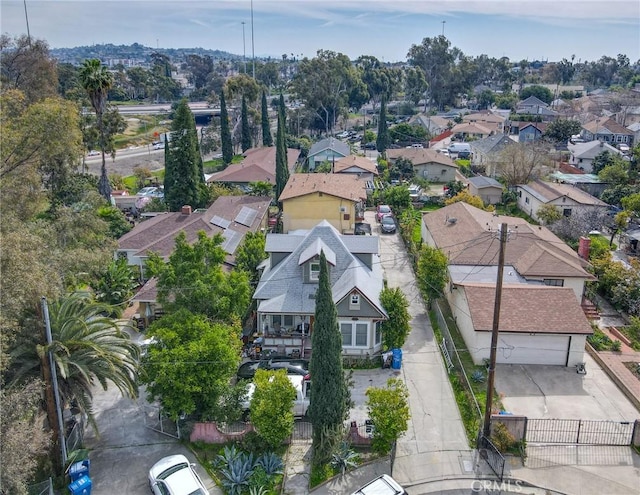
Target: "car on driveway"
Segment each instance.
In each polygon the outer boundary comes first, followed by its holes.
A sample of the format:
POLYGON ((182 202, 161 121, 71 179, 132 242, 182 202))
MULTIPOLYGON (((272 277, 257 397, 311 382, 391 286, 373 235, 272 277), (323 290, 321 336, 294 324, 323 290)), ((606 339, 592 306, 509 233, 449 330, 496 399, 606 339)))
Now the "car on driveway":
POLYGON ((249 361, 242 364, 238 369, 237 374, 237 378, 241 380, 250 380, 254 378, 255 374, 258 369, 273 370, 285 369, 287 374, 305 376, 309 374, 309 364, 308 360, 302 359, 295 359, 281 360, 276 359, 272 360, 265 360, 249 361))
POLYGON ((376 219, 379 223, 380 222, 384 216, 391 215, 392 213, 390 206, 386 205, 378 205, 376 209, 376 219))
POLYGON ((395 233, 396 231, 396 225, 395 221, 393 217, 389 215, 387 215, 381 218, 380 229, 382 233, 395 233))
POLYGON ((209 495, 209 491, 205 487, 202 481, 195 471, 195 464, 190 463, 188 459, 183 455, 173 455, 164 458, 153 465, 149 472, 149 483, 151 490, 154 495, 209 495))

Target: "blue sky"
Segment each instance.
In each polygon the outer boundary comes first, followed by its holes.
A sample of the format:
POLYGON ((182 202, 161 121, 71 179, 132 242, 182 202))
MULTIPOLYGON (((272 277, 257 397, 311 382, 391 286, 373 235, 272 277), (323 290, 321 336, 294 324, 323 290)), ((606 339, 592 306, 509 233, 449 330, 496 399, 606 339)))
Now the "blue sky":
MULTIPOLYGON (((640 59, 640 1, 564 0, 497 0, 493 1, 425 0, 403 1, 399 0, 337 1, 302 0, 253 0, 253 26, 255 55, 281 58, 282 54, 313 57, 318 49, 333 50, 355 58, 361 55, 373 55, 384 61, 403 61, 412 44, 419 44, 423 38, 445 34, 452 44, 471 56, 509 57, 513 62, 524 59, 557 61, 575 55, 576 60, 596 60, 605 55, 614 57, 621 52, 634 62, 640 59)), ((119 0, 26 0, 31 36, 46 39, 53 48, 107 43, 128 44, 136 42, 147 46, 169 48, 200 47, 223 50, 243 55, 243 20, 247 56, 251 57, 251 0, 212 0, 205 2, 150 0, 135 1, 119 0)), ((13 35, 27 33, 23 0, 0 0, 1 32, 13 35)))

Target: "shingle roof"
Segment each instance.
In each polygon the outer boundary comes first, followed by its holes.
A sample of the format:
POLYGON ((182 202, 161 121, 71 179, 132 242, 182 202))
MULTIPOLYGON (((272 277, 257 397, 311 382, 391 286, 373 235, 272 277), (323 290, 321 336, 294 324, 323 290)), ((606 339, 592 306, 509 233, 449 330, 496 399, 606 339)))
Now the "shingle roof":
MULTIPOLYGON (((571 288, 539 286, 534 286, 527 284, 503 285, 501 300, 499 331, 504 332, 531 333, 581 334, 591 335, 593 331, 571 288)), ((473 324, 475 331, 491 331, 493 323, 493 311, 495 299, 495 286, 488 284, 462 283, 466 295, 473 324)))
POLYGON ((507 223, 512 234, 505 248, 505 265, 519 266, 518 271, 523 277, 534 277, 547 276, 551 270, 556 277, 575 277, 589 279, 594 279, 584 268, 587 264, 572 249, 545 227, 532 225, 519 217, 498 216, 462 202, 458 202, 435 211, 423 214, 423 222, 434 240, 436 246, 447 255, 450 264, 461 265, 498 265, 499 244, 496 233, 501 223, 507 223))
POLYGON ((541 198, 545 202, 549 202, 565 196, 582 205, 597 206, 605 207, 609 205, 579 188, 569 184, 548 182, 538 179, 525 185, 517 186, 531 191, 537 193, 537 197, 541 198))
MULTIPOLYGON (((223 171, 212 174, 206 182, 221 182, 244 183, 262 181, 266 181, 275 184, 276 165, 275 162, 276 151, 275 147, 265 147, 261 148, 255 148, 248 150, 244 153, 245 157, 240 163, 230 165, 223 171)), ((294 170, 300 154, 300 150, 294 149, 287 149, 287 158, 288 166, 290 173, 294 170)))
POLYGON ((335 151, 344 156, 350 155, 350 147, 345 143, 333 137, 329 137, 322 140, 312 145, 307 156, 311 157, 325 150, 329 149, 335 151))
POLYGON ((487 135, 491 134, 492 130, 485 125, 480 124, 476 123, 466 123, 457 124, 451 129, 454 134, 460 133, 475 134, 487 135))
POLYGON ((632 135, 633 133, 625 127, 618 123, 614 120, 609 118, 599 118, 584 124, 582 127, 586 130, 594 134, 602 133, 603 130, 606 130, 613 134, 632 135))
POLYGON ((340 173, 353 167, 361 169, 364 171, 378 175, 376 164, 368 158, 356 155, 351 155, 338 159, 333 166, 334 173, 340 173))
POLYGON ((366 182, 359 179, 356 175, 344 174, 318 173, 311 173, 309 174, 292 174, 287 183, 279 198, 280 201, 312 194, 321 193, 357 202, 367 197, 366 192, 366 182))
POLYGON ((392 161, 400 158, 404 158, 410 160, 414 166, 432 163, 458 168, 457 164, 450 158, 440 153, 433 149, 417 148, 409 148, 389 149, 386 153, 388 159, 392 161))
POLYGON ((614 147, 598 140, 583 143, 569 144, 568 148, 574 157, 581 158, 592 159, 603 151, 608 151, 611 153, 622 155, 623 153, 614 147))
POLYGON ((476 176, 468 178, 468 182, 474 185, 477 189, 481 189, 489 187, 498 187, 502 189, 502 185, 496 180, 490 177, 480 176, 476 176))
POLYGON ((495 134, 491 136, 471 142, 470 144, 472 151, 479 151, 485 154, 492 153, 498 153, 507 146, 516 144, 516 142, 503 134, 495 134))

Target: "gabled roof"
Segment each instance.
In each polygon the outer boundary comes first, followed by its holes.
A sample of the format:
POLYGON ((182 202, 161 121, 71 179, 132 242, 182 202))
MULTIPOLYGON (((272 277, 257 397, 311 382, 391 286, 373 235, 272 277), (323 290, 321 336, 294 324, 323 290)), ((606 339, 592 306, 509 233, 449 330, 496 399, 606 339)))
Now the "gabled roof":
POLYGON ((484 154, 494 153, 498 153, 508 146, 516 144, 516 142, 503 134, 497 134, 471 142, 470 145, 473 151, 479 151, 484 154))
MULTIPOLYGON (((501 300, 499 332, 536 333, 577 334, 591 335, 593 331, 571 288, 539 286, 533 286, 529 284, 503 285, 501 300)), ((473 326, 476 331, 492 331, 495 296, 495 286, 490 284, 462 283, 467 299, 473 326)))
POLYGON ((537 129, 540 133, 544 133, 547 127, 548 127, 548 123, 544 122, 518 122, 519 132, 521 132, 528 127, 531 127, 537 129))
POLYGON ((289 255, 274 267, 269 267, 264 271, 253 297, 259 301, 258 310, 262 312, 280 312, 290 314, 306 314, 313 313, 315 309, 315 295, 318 287, 318 283, 304 283, 303 268, 299 261, 307 254, 321 245, 334 254, 334 264, 330 270, 330 280, 334 302, 338 302, 354 289, 361 293, 380 313, 380 317, 385 318, 386 314, 379 300, 379 294, 383 287, 382 265, 374 260, 369 269, 355 254, 360 252, 371 253, 372 249, 378 254, 380 239, 376 236, 343 236, 325 220, 309 231, 293 235, 289 234, 268 234, 265 250, 269 253, 273 247, 286 245, 292 248, 289 255))
MULTIPOLYGON (((275 160, 276 156, 276 147, 271 147, 254 148, 247 150, 244 154, 245 158, 239 163, 235 164, 231 164, 223 171, 212 174, 206 182, 245 183, 263 181, 275 184, 276 166, 275 160)), ((287 149, 287 158, 288 166, 290 173, 294 170, 300 154, 300 150, 294 149, 287 149)))
POLYGON ((496 216, 491 212, 484 211, 462 202, 458 202, 435 211, 423 214, 423 222, 434 240, 436 246, 444 252, 452 265, 465 265, 490 266, 498 264, 499 245, 496 234, 501 224, 505 222, 512 233, 505 249, 505 264, 515 266, 520 263, 519 273, 524 277, 536 277, 545 276, 553 269, 555 278, 576 277, 590 280, 594 278, 584 269, 588 264, 580 258, 572 249, 545 227, 532 225, 522 218, 503 216, 496 216), (535 262, 530 261, 535 257, 535 262))
POLYGON ((483 123, 482 122, 494 124, 500 124, 504 123, 506 119, 502 116, 486 110, 463 116, 463 121, 472 123, 477 122, 483 123))
POLYGON ((333 172, 336 173, 343 173, 341 172, 354 173, 365 172, 375 174, 373 175, 378 175, 376 164, 368 158, 356 155, 351 155, 338 159, 333 166, 333 172))
POLYGON ((610 118, 601 118, 585 123, 582 127, 586 130, 593 134, 603 134, 607 131, 612 134, 629 135, 633 134, 630 130, 623 126, 619 124, 614 120, 610 118))
POLYGON ((501 189, 503 188, 502 184, 493 178, 484 176, 476 176, 468 178, 468 182, 474 185, 477 189, 481 189, 491 187, 496 187, 501 189))
POLYGON ((360 179, 354 174, 309 173, 311 174, 292 174, 280 196, 278 201, 283 201, 294 198, 308 195, 320 193, 357 202, 367 197, 366 192, 366 182, 360 179))
POLYGON ((579 204, 589 206, 598 206, 605 207, 609 205, 581 189, 569 184, 547 182, 539 179, 524 185, 519 185, 518 187, 528 191, 544 203, 548 203, 565 196, 579 204))
POLYGON ((188 214, 180 212, 167 213, 161 214, 140 223, 118 240, 118 250, 134 251, 136 256, 148 256, 151 251, 167 259, 175 247, 175 238, 181 232, 185 232, 187 243, 194 243, 198 237, 198 232, 204 231, 210 238, 219 233, 225 238, 223 246, 228 254, 227 263, 233 263, 235 251, 247 231, 257 231, 264 222, 270 203, 270 198, 254 196, 221 196, 206 210, 197 210, 188 214))
POLYGON ((345 143, 333 137, 329 137, 317 142, 312 145, 307 156, 311 157, 323 151, 327 150, 331 150, 343 156, 346 156, 350 154, 350 147, 345 143))
POLYGON ((489 135, 494 131, 485 125, 477 123, 469 123, 465 122, 460 124, 455 125, 451 130, 455 134, 461 133, 470 134, 489 135))
POLYGON ((519 108, 525 106, 535 106, 548 107, 548 105, 544 102, 538 98, 532 95, 533 96, 530 96, 524 100, 520 101, 517 106, 519 108))
POLYGON ((569 150, 575 158, 592 159, 603 151, 607 151, 621 155, 624 155, 620 150, 608 144, 598 140, 583 143, 569 144, 568 147, 569 150))
POLYGON ((386 153, 388 159, 392 161, 400 158, 404 158, 410 160, 414 166, 422 165, 432 163, 451 167, 458 168, 457 164, 450 158, 430 148, 415 148, 388 149, 386 153))

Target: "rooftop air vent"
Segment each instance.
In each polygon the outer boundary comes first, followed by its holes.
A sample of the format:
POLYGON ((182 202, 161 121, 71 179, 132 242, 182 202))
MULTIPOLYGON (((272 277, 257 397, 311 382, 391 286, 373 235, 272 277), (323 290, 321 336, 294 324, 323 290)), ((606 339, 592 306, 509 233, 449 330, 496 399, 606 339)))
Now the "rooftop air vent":
POLYGON ((452 225, 456 223, 457 222, 457 218, 453 217, 447 219, 447 222, 452 225))

